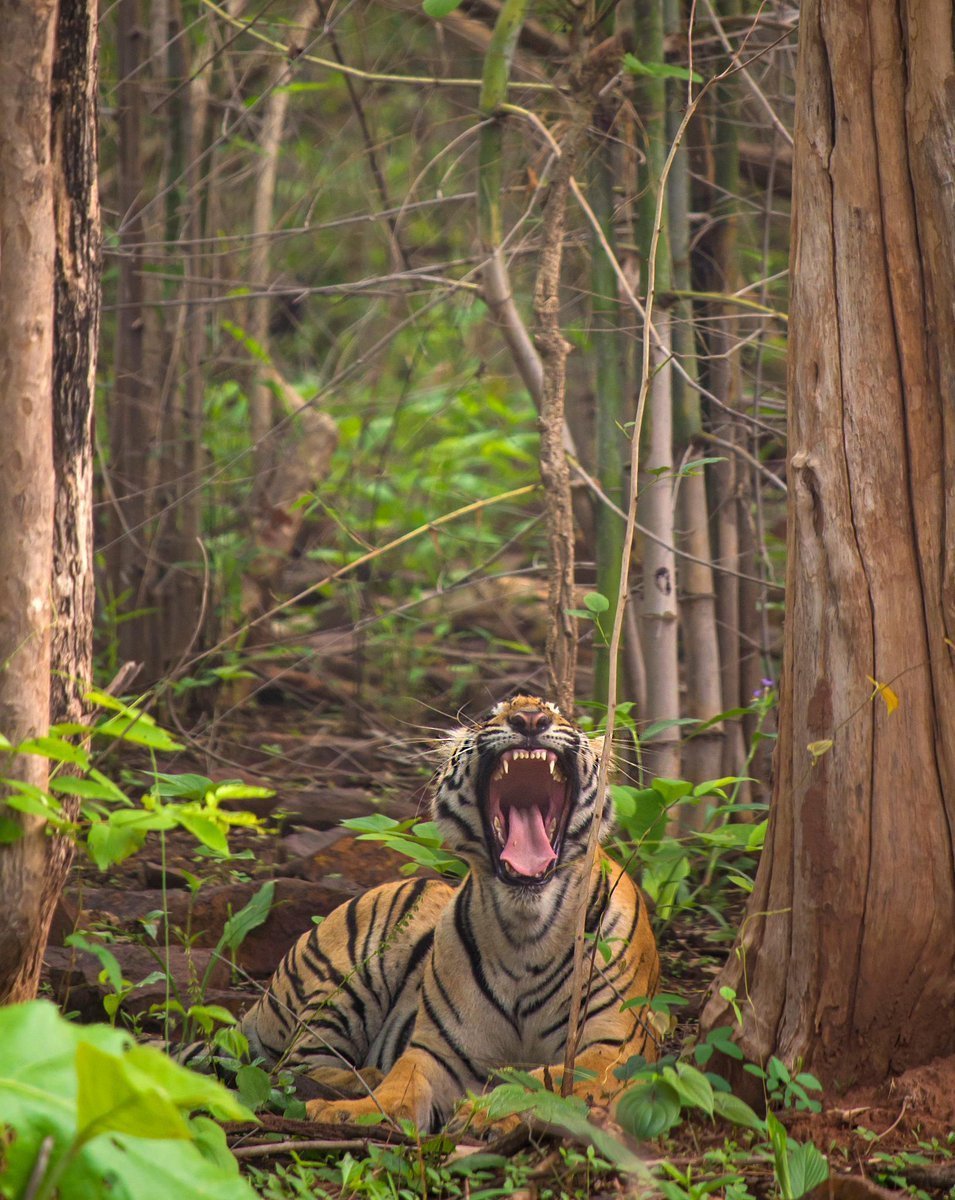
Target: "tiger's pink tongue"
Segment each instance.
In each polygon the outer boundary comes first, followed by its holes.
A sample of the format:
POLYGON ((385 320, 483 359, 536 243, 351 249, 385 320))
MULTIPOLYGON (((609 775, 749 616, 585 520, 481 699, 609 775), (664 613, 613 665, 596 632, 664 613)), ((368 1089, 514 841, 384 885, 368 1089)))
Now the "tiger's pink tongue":
POLYGON ((557 859, 546 833, 541 809, 536 804, 523 808, 515 805, 508 812, 508 834, 506 844, 500 855, 501 860, 518 873, 525 876, 541 875, 557 859))

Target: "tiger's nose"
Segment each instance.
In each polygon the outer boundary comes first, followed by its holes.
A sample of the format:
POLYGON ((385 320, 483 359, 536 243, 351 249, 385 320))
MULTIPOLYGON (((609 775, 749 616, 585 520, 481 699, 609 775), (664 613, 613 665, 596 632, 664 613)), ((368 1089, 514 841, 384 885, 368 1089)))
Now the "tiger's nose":
POLYGON ((507 722, 515 732, 529 736, 542 733, 552 725, 552 716, 543 710, 537 709, 521 709, 508 716, 507 722))

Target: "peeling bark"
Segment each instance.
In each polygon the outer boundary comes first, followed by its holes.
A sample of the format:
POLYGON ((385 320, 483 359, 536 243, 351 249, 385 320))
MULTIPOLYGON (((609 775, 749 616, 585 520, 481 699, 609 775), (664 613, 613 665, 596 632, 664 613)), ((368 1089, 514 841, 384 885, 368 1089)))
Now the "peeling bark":
MULTIPOLYGON (((955 138, 955 72, 951 3, 915 0, 807 0, 801 19, 795 148, 790 367, 790 492, 787 623, 776 779, 767 845, 738 949, 719 981, 745 998, 741 1044, 751 1058, 801 1059, 831 1086, 877 1079, 955 1050, 955 706, 953 532, 955 522, 955 206, 952 202, 951 147, 955 138), (899 708, 889 715, 867 677, 892 685, 899 708), (806 746, 830 739, 833 745, 814 762, 806 746)), ((715 996, 703 1014, 706 1028, 729 1022, 725 1003, 715 996)))

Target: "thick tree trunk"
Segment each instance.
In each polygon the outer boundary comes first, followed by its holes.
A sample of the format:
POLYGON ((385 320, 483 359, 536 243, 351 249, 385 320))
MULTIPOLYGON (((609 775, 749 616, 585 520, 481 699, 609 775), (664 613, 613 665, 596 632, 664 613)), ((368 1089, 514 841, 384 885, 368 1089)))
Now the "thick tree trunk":
MULTIPOLYGON (((954 143, 952 0, 808 0, 802 9, 797 97, 790 378, 790 493, 787 627, 776 780, 769 835, 740 944, 719 981, 746 997, 742 1043, 750 1057, 800 1058, 830 1085, 876 1078, 955 1050, 955 663, 955 568, 952 535, 955 521, 955 207, 952 202, 951 147, 954 143), (869 676, 892 686, 900 701, 894 714, 873 691, 869 676)), ((724 1002, 714 996, 703 1015, 706 1027, 730 1022, 724 1002)))
MULTIPOLYGON (((0 732, 13 743, 45 733, 49 725, 51 601, 54 489, 52 434, 52 392, 55 235, 51 157, 51 82, 57 6, 52 0, 34 0, 33 4, 4 6, 3 49, 4 85, 0 92, 0 323, 4 332, 0 363, 0 561, 0 732)), ((0 804, 6 829, 0 852, 0 1003, 27 998, 36 992, 36 947, 45 941, 41 902, 47 861, 43 819, 23 816, 0 804), (22 835, 8 841, 12 822, 21 825, 22 835)), ((46 782, 46 760, 36 756, 20 756, 3 764, 3 774, 43 788, 46 782)))

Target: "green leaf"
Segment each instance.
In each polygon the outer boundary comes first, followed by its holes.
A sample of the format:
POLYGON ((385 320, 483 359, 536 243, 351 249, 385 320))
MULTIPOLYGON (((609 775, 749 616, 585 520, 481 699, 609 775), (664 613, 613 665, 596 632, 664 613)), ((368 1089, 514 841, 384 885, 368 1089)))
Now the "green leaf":
POLYGON ((53 815, 59 815, 62 810, 58 802, 37 787, 23 781, 0 779, 0 783, 9 790, 1 802, 18 811, 48 819, 53 815))
POLYGON ((93 1045, 80 1044, 75 1055, 78 1086, 77 1104, 83 1124, 77 1134, 80 1144, 104 1133, 124 1133, 150 1139, 188 1139, 190 1135, 185 1119, 177 1107, 161 1089, 157 1088, 131 1064, 129 1057, 111 1054, 93 1045))
POLYGON ((66 1021, 48 1001, 36 1001, 0 1009, 0 1122, 16 1134, 4 1146, 3 1193, 23 1196, 44 1140, 52 1139, 51 1164, 64 1167, 56 1186, 57 1196, 87 1200, 155 1200, 159 1197, 187 1197, 191 1200, 256 1200, 250 1187, 237 1176, 234 1165, 226 1169, 203 1155, 188 1124, 184 1136, 157 1139, 155 1126, 141 1136, 122 1131, 144 1119, 147 1110, 154 1119, 176 1125, 172 1112, 180 1108, 183 1118, 193 1096, 202 1093, 198 1104, 235 1119, 249 1119, 249 1113, 215 1080, 195 1076, 154 1049, 132 1046, 129 1035, 104 1025, 79 1026, 66 1021))
POLYGON ((269 798, 275 795, 275 790, 267 787, 247 784, 240 781, 226 781, 215 786, 214 795, 217 800, 231 800, 262 799, 269 798))
POLYGON ((262 925, 267 919, 273 903, 275 890, 275 881, 269 881, 262 886, 241 910, 229 917, 225 924, 217 947, 220 952, 224 949, 234 953, 239 948, 252 930, 262 925))
POLYGON ((423 0, 423 11, 430 17, 435 20, 440 20, 456 10, 460 5, 463 0, 423 0))
POLYGON ((713 1106, 715 1115, 732 1123, 761 1133, 765 1131, 765 1124, 747 1104, 732 1093, 718 1091, 714 1091, 713 1098, 713 1106))
POLYGON ((177 823, 183 827, 204 845, 218 853, 224 854, 228 853, 228 840, 225 832, 216 821, 200 813, 175 808, 171 810, 176 814, 177 823))
POLYGON ((214 786, 212 779, 196 774, 166 774, 157 772, 155 777, 159 782, 154 785, 152 789, 156 794, 163 797, 188 798, 202 801, 207 791, 213 790, 214 786))
POLYGON ((630 53, 626 53, 623 58, 623 66, 632 75, 656 78, 690 80, 700 84, 704 81, 700 75, 683 67, 662 62, 652 63, 643 62, 630 53))
POLYGON ((381 813, 374 813, 367 816, 345 819, 341 823, 344 827, 361 833, 376 832, 382 832, 396 829, 400 827, 400 822, 381 813))
POLYGON ((123 860, 141 848, 149 831, 173 828, 175 821, 168 810, 121 809, 110 812, 108 819, 92 824, 87 835, 87 849, 101 871, 123 860))
POLYGON ((24 740, 17 747, 17 752, 38 755, 54 761, 71 763, 85 767, 89 766, 89 756, 83 748, 72 744, 63 737, 47 736, 24 740))
POLYGON ((610 602, 607 597, 600 593, 596 592, 585 593, 581 599, 586 609, 593 613, 597 614, 608 611, 610 607, 610 602))
POLYGON ((108 981, 115 993, 123 990, 125 983, 120 965, 115 955, 103 944, 88 939, 80 933, 71 933, 63 940, 66 946, 75 948, 91 954, 99 961, 108 981))
POLYGON ((671 806, 691 792, 693 786, 687 781, 656 778, 652 782, 652 788, 661 795, 667 805, 671 806))
POLYGON ((185 748, 174 740, 166 731, 155 725, 154 721, 144 713, 137 716, 118 715, 96 724, 90 730, 91 734, 129 742, 164 752, 175 752, 185 748))
POLYGON ((712 1116, 714 1109, 714 1094, 712 1085, 704 1074, 688 1063, 679 1061, 675 1068, 664 1068, 664 1077, 676 1091, 684 1106, 697 1108, 712 1116))
POLYGON ((229 1148, 225 1130, 214 1120, 202 1114, 188 1118, 189 1130, 197 1148, 204 1158, 225 1175, 238 1177, 239 1173, 238 1163, 229 1148))
POLYGON ((78 778, 70 776, 58 777, 51 780, 49 785, 51 792, 75 796, 85 799, 100 800, 107 802, 131 803, 127 796, 111 781, 94 769, 88 776, 78 778))
POLYGON ((648 1083, 638 1084, 627 1089, 618 1102, 616 1116, 619 1123, 626 1131, 641 1140, 648 1140, 666 1133, 680 1122, 680 1098, 670 1084, 663 1080, 657 1079, 648 1083))
MULTIPOLYGON (((697 719, 688 717, 674 718, 649 723, 640 733, 641 742, 652 740, 660 733, 675 728, 698 724, 697 719)), ((691 790, 691 785, 687 783, 687 791, 691 790)))
POLYGON ((791 1192, 787 1200, 797 1200, 817 1186, 829 1178, 829 1166, 826 1158, 811 1142, 801 1143, 790 1143, 788 1150, 788 1163, 791 1192))
POLYGON ((271 1095, 272 1088, 270 1078, 267 1072, 258 1066, 243 1066, 236 1073, 236 1086, 243 1101, 248 1107, 254 1111, 267 1103, 271 1095))

